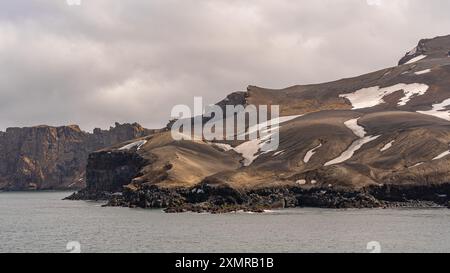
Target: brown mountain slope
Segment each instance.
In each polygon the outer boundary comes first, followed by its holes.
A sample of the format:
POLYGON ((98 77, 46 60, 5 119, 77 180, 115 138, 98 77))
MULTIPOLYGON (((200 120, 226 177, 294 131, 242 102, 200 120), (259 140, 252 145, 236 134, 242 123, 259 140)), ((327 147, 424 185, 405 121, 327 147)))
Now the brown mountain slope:
POLYGON ((415 113, 403 112, 380 112, 367 114, 357 113, 353 111, 328 111, 306 115, 284 125, 281 130, 280 146, 278 150, 259 156, 249 167, 213 176, 234 188, 252 189, 283 184, 289 184, 294 186, 302 181, 301 187, 319 187, 357 189, 373 185, 390 184, 403 184, 408 183, 417 185, 430 183, 439 184, 450 181, 450 173, 448 167, 448 158, 435 159, 450 149, 450 122, 415 113), (352 145, 362 139, 345 126, 344 122, 357 119, 359 123, 366 131, 368 137, 372 136, 373 140, 363 145, 358 149, 346 160, 332 162, 346 152, 352 145), (310 151, 314 151, 313 155, 307 156, 310 151))
POLYGON ((271 90, 250 86, 247 91, 234 93, 217 105, 242 103, 248 105, 280 105, 282 116, 294 116, 280 125, 280 145, 277 150, 261 152, 262 141, 225 142, 214 144, 204 141, 196 142, 172 140, 168 132, 116 146, 91 155, 88 168, 88 188, 71 198, 76 199, 105 197, 105 192, 123 192, 110 199, 110 205, 119 205, 149 207, 170 207, 169 211, 196 210, 225 211, 230 208, 237 209, 303 206, 336 207, 376 207, 400 203, 409 204, 419 200, 421 205, 435 204, 442 205, 449 201, 450 191, 450 146, 450 57, 450 35, 429 40, 422 40, 417 47, 403 58, 399 66, 356 77, 323 84, 296 86, 279 90, 271 90), (108 188, 108 180, 120 182, 108 188), (99 180, 103 190, 95 190, 99 180), (109 154, 110 161, 104 159, 109 154))
POLYGON ((282 116, 294 115, 327 110, 348 110, 353 108, 352 102, 340 95, 355 92, 364 88, 378 87, 383 88, 394 86, 400 84, 423 84, 430 87, 424 95, 414 96, 404 105, 399 105, 399 100, 404 96, 402 88, 398 88, 397 92, 384 96, 385 103, 378 104, 373 107, 369 107, 364 111, 396 110, 407 111, 430 110, 433 104, 443 101, 448 98, 448 87, 450 83, 450 35, 428 40, 422 40, 419 44, 416 52, 404 57, 398 66, 355 77, 322 84, 300 85, 278 90, 267 89, 249 85, 245 98, 247 104, 262 105, 280 105, 282 116))

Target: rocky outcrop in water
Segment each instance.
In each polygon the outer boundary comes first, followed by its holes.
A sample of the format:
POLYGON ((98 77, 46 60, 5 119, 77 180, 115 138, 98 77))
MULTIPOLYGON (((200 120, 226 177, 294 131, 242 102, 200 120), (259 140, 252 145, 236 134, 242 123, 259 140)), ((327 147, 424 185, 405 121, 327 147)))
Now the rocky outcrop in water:
POLYGON ((87 190, 91 192, 117 192, 122 191, 124 185, 128 185, 132 179, 139 176, 140 169, 147 164, 147 160, 146 160, 135 153, 131 153, 127 151, 119 151, 114 153, 108 152, 100 152, 94 153, 89 156, 86 175, 87 179, 87 190))
POLYGON ((165 189, 154 186, 134 187, 127 187, 120 193, 103 192, 97 196, 90 196, 88 191, 77 193, 66 199, 73 200, 103 200, 107 202, 105 206, 137 208, 160 208, 169 213, 190 212, 226 213, 238 211, 244 211, 261 213, 269 210, 302 207, 309 207, 335 209, 387 208, 440 208, 448 206, 450 190, 449 192, 450 183, 433 189, 410 186, 402 188, 398 187, 394 190, 388 187, 367 188, 360 191, 350 190, 339 190, 320 188, 305 189, 298 187, 285 187, 269 188, 240 192, 225 186, 216 187, 212 189, 207 186, 188 189, 181 188, 173 189, 165 189), (425 189, 431 194, 420 195, 420 192, 425 189))

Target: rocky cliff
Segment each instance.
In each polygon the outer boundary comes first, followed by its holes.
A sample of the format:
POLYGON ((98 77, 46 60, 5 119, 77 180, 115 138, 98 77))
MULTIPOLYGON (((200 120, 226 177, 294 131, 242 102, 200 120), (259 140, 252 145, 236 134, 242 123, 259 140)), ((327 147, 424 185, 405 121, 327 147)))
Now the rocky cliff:
POLYGON ((0 190, 37 190, 60 189, 78 189, 85 186, 85 172, 88 156, 92 152, 121 142, 151 134, 154 130, 148 130, 137 124, 117 124, 108 130, 95 129, 93 133, 83 132, 77 125, 58 127, 40 126, 25 128, 9 128, 4 132, 0 132, 0 190))

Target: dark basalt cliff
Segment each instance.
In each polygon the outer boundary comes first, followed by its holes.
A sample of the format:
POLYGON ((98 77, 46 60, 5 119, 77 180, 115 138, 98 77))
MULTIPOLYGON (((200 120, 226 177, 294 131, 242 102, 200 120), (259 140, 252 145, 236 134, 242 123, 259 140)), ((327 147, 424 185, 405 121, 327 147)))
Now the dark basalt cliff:
POLYGON ((138 176, 140 169, 147 164, 147 160, 146 160, 135 153, 131 153, 127 151, 119 151, 115 152, 100 152, 94 153, 89 156, 86 175, 88 183, 86 189, 90 192, 122 192, 123 186, 128 185, 131 180, 138 176))
POLYGON ((138 124, 117 124, 108 130, 95 129, 93 133, 83 132, 77 125, 60 127, 40 126, 25 128, 9 128, 4 132, 0 132, 0 190, 38 190, 61 189, 79 189, 85 187, 85 172, 88 156, 92 152, 115 144, 147 135, 155 132, 144 128, 138 124))

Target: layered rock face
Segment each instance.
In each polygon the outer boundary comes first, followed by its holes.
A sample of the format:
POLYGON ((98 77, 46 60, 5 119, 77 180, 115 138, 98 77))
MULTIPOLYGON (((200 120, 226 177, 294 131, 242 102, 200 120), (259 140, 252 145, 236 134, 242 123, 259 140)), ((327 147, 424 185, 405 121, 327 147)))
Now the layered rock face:
POLYGON ((116 126, 106 130, 95 129, 93 134, 85 132, 75 125, 59 127, 41 126, 25 128, 9 128, 4 132, 0 132, 0 190, 37 190, 60 189, 78 189, 85 186, 85 172, 88 156, 91 152, 125 141, 150 134, 155 131, 146 129, 138 124, 116 124, 116 126))
POLYGON ((223 108, 227 105, 279 105, 282 118, 279 127, 279 147, 268 151, 263 149, 266 139, 239 141, 173 140, 169 131, 163 132, 108 148, 92 156, 88 169, 88 188, 71 198, 84 199, 107 197, 111 206, 165 207, 172 213, 186 210, 220 212, 240 209, 258 211, 266 209, 301 206, 336 208, 398 206, 446 206, 450 200, 450 60, 450 35, 420 41, 417 47, 405 55, 397 66, 360 76, 323 84, 300 85, 278 90, 249 86, 246 92, 233 93, 217 105, 223 108), (118 158, 123 159, 125 163, 117 164, 118 158))

